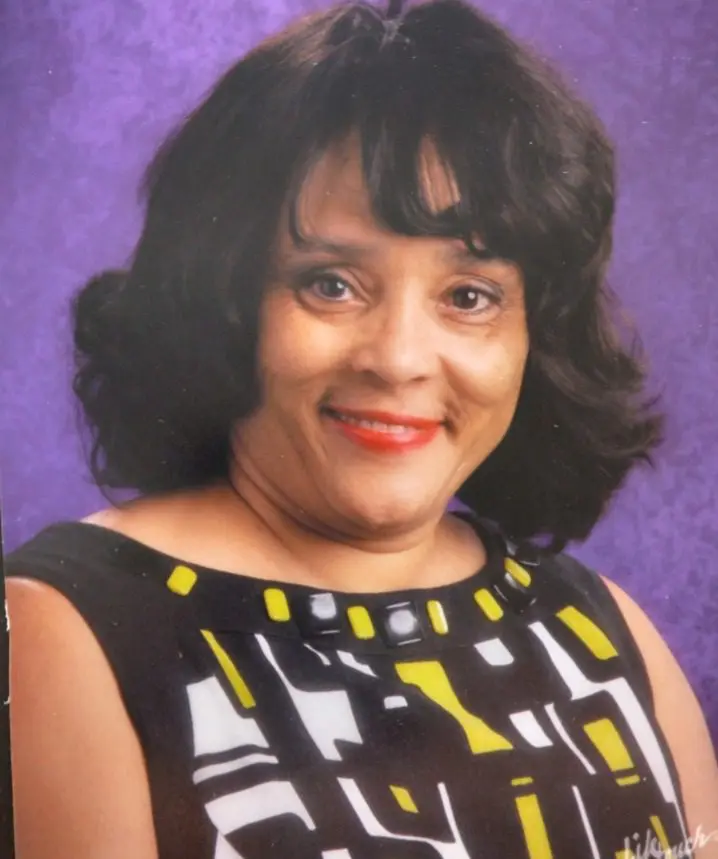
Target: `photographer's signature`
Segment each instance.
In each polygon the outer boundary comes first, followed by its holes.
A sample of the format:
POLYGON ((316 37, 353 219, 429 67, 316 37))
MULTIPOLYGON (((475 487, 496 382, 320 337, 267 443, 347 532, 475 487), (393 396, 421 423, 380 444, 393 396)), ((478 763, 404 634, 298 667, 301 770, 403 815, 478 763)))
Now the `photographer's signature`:
POLYGON ((708 833, 704 833, 700 824, 694 835, 689 837, 680 844, 673 846, 664 846, 653 830, 647 831, 643 843, 640 843, 640 836, 637 832, 630 838, 624 839, 624 852, 616 855, 627 857, 635 857, 635 859, 673 859, 689 859, 694 856, 696 851, 712 841, 718 841, 718 830, 714 830, 708 833))

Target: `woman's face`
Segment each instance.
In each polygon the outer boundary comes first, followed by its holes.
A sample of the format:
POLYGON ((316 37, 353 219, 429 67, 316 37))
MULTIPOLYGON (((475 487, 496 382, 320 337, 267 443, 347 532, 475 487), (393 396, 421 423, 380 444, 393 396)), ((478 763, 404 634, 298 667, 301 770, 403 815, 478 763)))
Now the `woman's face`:
MULTIPOLYGON (((306 242, 296 245, 284 227, 279 237, 275 269, 267 289, 261 322, 259 363, 264 402, 252 416, 237 427, 234 446, 240 474, 292 516, 321 531, 360 536, 408 532, 437 519, 462 482, 493 451, 507 431, 516 408, 529 346, 521 274, 515 265, 499 259, 479 259, 459 240, 400 236, 380 226, 372 215, 356 146, 350 143, 329 152, 309 175, 298 204, 298 217, 306 242)), ((456 203, 452 184, 427 145, 422 175, 425 195, 439 211, 456 203)))

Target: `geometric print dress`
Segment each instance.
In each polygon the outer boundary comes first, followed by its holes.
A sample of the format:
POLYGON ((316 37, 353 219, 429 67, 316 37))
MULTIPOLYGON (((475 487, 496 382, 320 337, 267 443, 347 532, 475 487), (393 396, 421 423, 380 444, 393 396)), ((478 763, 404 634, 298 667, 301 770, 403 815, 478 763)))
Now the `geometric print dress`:
POLYGON ((189 565, 101 527, 79 523, 55 524, 7 558, 7 574, 34 578, 55 587, 76 607, 95 634, 115 674, 146 759, 160 859, 558 859, 631 859, 685 848, 688 835, 676 771, 654 715, 645 668, 618 608, 599 577, 570 558, 510 545, 490 523, 473 522, 487 547, 487 564, 469 579, 443 587, 377 594, 332 593, 189 565))

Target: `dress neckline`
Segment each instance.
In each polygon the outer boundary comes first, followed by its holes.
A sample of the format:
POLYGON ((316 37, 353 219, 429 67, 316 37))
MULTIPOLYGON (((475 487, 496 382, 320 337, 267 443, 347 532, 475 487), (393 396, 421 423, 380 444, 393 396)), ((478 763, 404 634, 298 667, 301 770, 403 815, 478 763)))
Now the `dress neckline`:
MULTIPOLYGON (((381 592, 358 593, 329 590, 297 583, 263 579, 185 562, 107 527, 85 522, 63 522, 50 527, 46 532, 51 545, 53 532, 63 544, 68 563, 85 563, 97 553, 119 574, 149 581, 170 611, 183 613, 188 627, 198 630, 216 645, 213 636, 233 633, 287 638, 318 650, 341 650, 355 654, 374 653, 414 658, 427 656, 446 648, 475 644, 479 627, 490 637, 516 615, 504 582, 511 580, 509 591, 521 586, 507 556, 507 546, 498 529, 470 514, 457 514, 472 525, 485 546, 486 562, 470 576, 447 584, 381 592), (67 554, 68 534, 73 531, 84 536, 76 541, 78 551, 67 554), (88 539, 94 541, 89 552, 88 539)), ((530 580, 531 574, 520 570, 530 580)))
POLYGON ((136 558, 158 562, 166 566, 188 568, 203 576, 219 579, 228 578, 238 583, 238 588, 245 584, 287 589, 299 594, 331 593, 356 600, 371 598, 389 599, 428 594, 436 595, 474 583, 479 577, 485 577, 487 571, 500 568, 506 552, 506 545, 497 528, 492 524, 470 512, 452 510, 452 514, 472 527, 484 546, 486 558, 484 563, 468 576, 448 583, 423 587, 410 587, 384 591, 360 591, 340 590, 314 585, 252 575, 248 573, 225 570, 186 560, 169 552, 154 547, 114 529, 96 523, 74 520, 62 521, 49 526, 46 530, 50 532, 61 530, 68 533, 74 530, 85 532, 102 545, 117 552, 130 553, 136 558))

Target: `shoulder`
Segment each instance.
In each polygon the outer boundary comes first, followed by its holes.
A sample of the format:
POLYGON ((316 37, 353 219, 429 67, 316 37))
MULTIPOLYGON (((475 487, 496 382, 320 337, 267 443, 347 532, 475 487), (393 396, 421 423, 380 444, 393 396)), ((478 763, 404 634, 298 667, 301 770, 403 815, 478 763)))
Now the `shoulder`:
POLYGON ((681 667, 657 629, 637 603, 616 583, 602 576, 603 581, 615 600, 644 660, 653 692, 655 715, 669 747, 679 774, 689 824, 690 834, 694 835, 700 825, 703 835, 715 831, 713 839, 699 856, 718 856, 718 770, 714 749, 700 705, 681 667))
MULTIPOLYGON (((82 523, 63 523, 50 527, 8 556, 6 567, 8 587, 12 592, 11 622, 28 607, 28 613, 48 614, 54 630, 69 624, 68 635, 81 629, 99 646, 116 679, 133 722, 140 725, 172 679, 168 673, 175 664, 178 638, 183 628, 166 582, 173 569, 172 561, 107 529, 82 523), (151 649, 158 660, 142 659, 147 648, 151 649), (154 666, 161 664, 165 669, 164 673, 154 666)), ((31 616, 21 620, 26 624, 34 620, 31 616)))
MULTIPOLYGON (((59 685, 57 673, 46 670, 52 667, 81 671, 81 685, 98 683, 103 685, 110 694, 110 698, 119 700, 119 691, 105 657, 88 624, 77 610, 59 590, 39 580, 17 576, 6 580, 6 592, 11 644, 12 665, 16 669, 13 692, 32 684, 46 692, 59 685)), ((13 694, 13 706, 17 703, 13 694)))
POLYGON ((58 859, 125 856, 128 844, 132 855, 149 859, 155 855, 149 795, 142 751, 122 702, 116 679, 93 633, 69 601, 51 586, 32 580, 17 578, 7 581, 8 614, 10 623, 11 732, 17 844, 20 856, 58 859))
POLYGON ((61 593, 90 623, 111 611, 120 618, 135 607, 138 601, 151 602, 153 592, 160 592, 162 565, 159 556, 141 545, 128 540, 120 533, 89 522, 62 522, 50 526, 9 554, 5 564, 7 580, 24 579, 39 582, 61 593))

